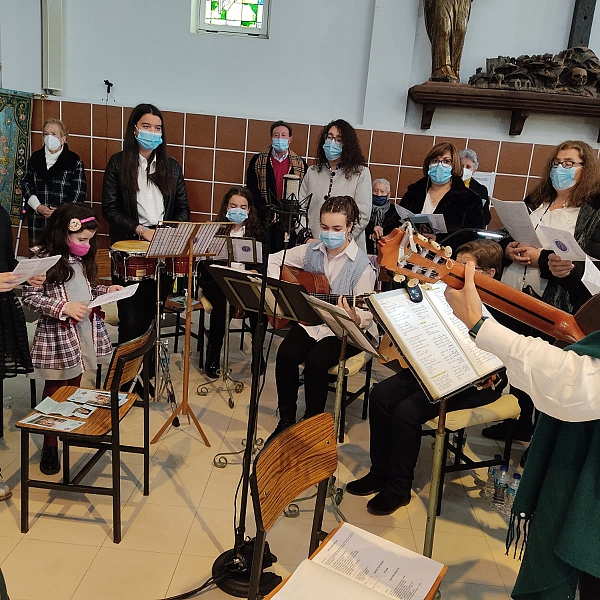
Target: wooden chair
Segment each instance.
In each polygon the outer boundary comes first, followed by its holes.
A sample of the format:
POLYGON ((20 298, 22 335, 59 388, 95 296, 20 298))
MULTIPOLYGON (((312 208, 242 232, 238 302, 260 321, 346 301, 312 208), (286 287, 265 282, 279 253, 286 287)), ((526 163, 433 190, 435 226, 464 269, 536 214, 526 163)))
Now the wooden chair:
MULTIPOLYGON (((340 419, 340 424, 338 442, 343 444, 345 432, 346 408, 363 394, 362 420, 366 420, 368 415, 368 405, 370 392, 373 358, 371 354, 363 351, 358 354, 348 358, 346 361, 346 371, 344 375, 340 419), (363 385, 355 391, 348 391, 347 386, 348 378, 359 373, 364 366, 365 370, 365 379, 363 385)), ((335 392, 335 381, 337 380, 338 366, 336 363, 329 371, 329 375, 333 378, 333 385, 329 385, 329 390, 335 392)))
POLYGON ((311 486, 318 484, 318 489, 312 526, 312 530, 308 556, 310 556, 327 535, 322 530, 323 516, 329 478, 337 469, 337 452, 333 418, 329 413, 322 413, 294 425, 275 437, 256 457, 250 479, 250 484, 257 530, 250 578, 248 598, 254 600, 259 597, 259 583, 262 567, 266 536, 281 514, 291 501, 311 486))
MULTIPOLYGON (((497 400, 487 405, 471 409, 464 409, 448 412, 446 416, 446 432, 444 458, 442 464, 442 475, 437 502, 437 515, 440 516, 444 481, 446 473, 509 464, 512 446, 512 423, 509 422, 508 434, 505 441, 503 455, 500 460, 493 459, 477 461, 465 454, 464 445, 466 436, 465 431, 468 427, 508 419, 517 419, 521 413, 517 398, 511 394, 504 394, 497 400), (448 451, 455 456, 451 464, 447 464, 448 451), (457 432, 455 441, 449 440, 452 432, 457 432)), ((437 417, 424 424, 428 429, 423 430, 423 435, 431 435, 435 437, 438 423, 437 417)))
MULTIPOLYGON (((29 488, 53 489, 88 494, 108 495, 113 497, 113 538, 115 543, 121 542, 121 462, 120 458, 121 452, 143 454, 144 467, 143 494, 149 495, 149 461, 150 453, 149 400, 149 358, 155 344, 154 322, 145 334, 116 348, 109 366, 104 388, 111 393, 111 409, 97 408, 80 427, 70 432, 62 432, 21 422, 15 425, 21 429, 21 532, 26 533, 29 528, 29 488), (29 435, 33 433, 49 433, 56 432, 63 443, 63 482, 31 479, 29 475, 29 435), (120 441, 120 422, 134 405, 143 407, 143 446, 122 445, 120 441), (107 450, 111 452, 112 486, 108 487, 85 485, 80 483, 107 450), (132 382, 143 364, 142 374, 144 399, 140 399, 135 393, 128 393, 126 403, 118 407, 118 395, 123 385, 132 382), (94 453, 84 464, 76 475, 71 474, 69 456, 72 446, 95 449, 94 453)), ((55 401, 64 402, 76 391, 77 387, 62 387, 52 396, 55 401)))

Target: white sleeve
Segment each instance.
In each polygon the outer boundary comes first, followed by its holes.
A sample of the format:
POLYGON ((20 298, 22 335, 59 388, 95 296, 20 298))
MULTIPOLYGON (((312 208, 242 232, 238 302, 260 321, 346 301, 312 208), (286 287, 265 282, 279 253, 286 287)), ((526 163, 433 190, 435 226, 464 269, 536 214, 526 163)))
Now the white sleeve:
POLYGON ((36 195, 32 195, 28 200, 28 204, 35 212, 37 209, 41 204, 39 200, 36 195))
POLYGON ((285 252, 285 265, 302 269, 304 266, 304 260, 307 248, 307 244, 306 244, 287 249, 287 251, 281 251, 269 255, 267 273, 268 277, 279 279, 280 270, 283 260, 284 254, 285 252))
MULTIPOLYGON (((356 288, 354 291, 356 295, 361 295, 373 293, 376 281, 376 271, 369 265, 365 270, 357 283, 356 288)), ((356 312, 360 319, 360 325, 361 329, 369 329, 373 321, 373 315, 369 310, 356 308, 356 312)))
POLYGON ((372 210, 372 187, 370 171, 368 167, 364 167, 361 171, 359 175, 354 199, 360 211, 360 223, 354 227, 353 232, 354 237, 356 237, 365 229, 369 222, 372 210))
POLYGON ((579 422, 600 419, 600 360, 589 356, 581 356, 571 351, 565 351, 540 339, 519 335, 489 318, 481 327, 476 338, 477 346, 498 356, 506 366, 509 382, 516 387, 528 393, 537 409, 551 416, 566 422, 579 422))

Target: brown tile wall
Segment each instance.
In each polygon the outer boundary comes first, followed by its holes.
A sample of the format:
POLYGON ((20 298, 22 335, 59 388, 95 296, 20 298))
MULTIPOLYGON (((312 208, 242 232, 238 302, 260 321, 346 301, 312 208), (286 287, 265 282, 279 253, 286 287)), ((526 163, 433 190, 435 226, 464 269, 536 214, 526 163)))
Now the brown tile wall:
MULTIPOLYGON (((183 166, 193 220, 210 219, 218 210, 221 198, 230 186, 245 184, 247 165, 253 155, 269 145, 269 121, 164 111, 165 125, 170 152, 183 166)), ((551 146, 537 144, 402 133, 360 129, 357 133, 364 153, 368 160, 373 179, 383 177, 391 182, 393 196, 402 197, 408 185, 422 177, 422 161, 431 144, 446 140, 451 141, 460 149, 467 147, 474 149, 479 155, 481 171, 497 171, 494 195, 502 199, 521 200, 537 181, 551 146)), ((41 129, 44 119, 51 117, 62 118, 70 132, 69 145, 83 160, 88 178, 89 200, 100 215, 103 170, 110 156, 122 148, 122 135, 132 108, 110 105, 48 100, 34 100, 32 146, 34 150, 42 145, 41 129)), ((292 149, 312 163, 322 125, 294 123, 292 149)), ((101 245, 108 246, 107 229, 103 223, 101 245)), ((27 234, 25 229, 22 241, 23 250, 27 247, 27 234)))

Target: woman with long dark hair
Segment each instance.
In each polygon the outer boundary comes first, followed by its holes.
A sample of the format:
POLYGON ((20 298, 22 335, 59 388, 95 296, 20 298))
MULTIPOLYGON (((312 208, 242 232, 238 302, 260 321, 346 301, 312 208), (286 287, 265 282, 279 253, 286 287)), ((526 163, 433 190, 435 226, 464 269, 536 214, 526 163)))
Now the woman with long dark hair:
MULTIPOLYGON (((200 277, 199 284, 205 296, 212 303, 212 310, 210 316, 210 327, 204 368, 207 376, 211 378, 217 378, 219 374, 221 350, 225 333, 225 295, 207 270, 205 265, 214 264, 216 261, 203 261, 199 262, 200 277)), ((234 186, 224 196, 216 221, 221 222, 229 221, 235 223, 229 236, 236 237, 250 237, 264 243, 265 233, 252 202, 252 194, 249 188, 234 186)), ((257 322, 257 313, 249 312, 248 316, 252 334, 254 334, 257 322)), ((244 268, 243 264, 232 263, 233 267, 244 268)), ((264 370, 264 360, 260 370, 264 370)))
POLYGON ((357 204, 360 215, 360 222, 355 222, 352 235, 360 249, 366 252, 366 243, 364 231, 371 217, 372 197, 371 176, 355 130, 348 122, 342 119, 337 119, 326 125, 321 132, 316 153, 315 164, 309 168, 301 184, 300 197, 302 199, 312 194, 308 215, 308 231, 305 238, 316 238, 319 232, 321 207, 328 198, 339 196, 350 196, 357 204))
MULTIPOLYGON (((104 174, 102 198, 103 216, 109 222, 111 243, 126 240, 151 240, 158 221, 188 221, 190 213, 182 168, 174 158, 168 155, 166 130, 161 111, 151 104, 140 104, 134 108, 129 118, 123 141, 123 151, 115 154, 110 158, 104 174)), ((156 281, 149 279, 140 282, 140 288, 134 299, 130 298, 118 302, 119 320, 119 343, 131 340, 145 332, 156 312, 156 281)), ((125 285, 125 281, 113 275, 113 282, 125 285)))

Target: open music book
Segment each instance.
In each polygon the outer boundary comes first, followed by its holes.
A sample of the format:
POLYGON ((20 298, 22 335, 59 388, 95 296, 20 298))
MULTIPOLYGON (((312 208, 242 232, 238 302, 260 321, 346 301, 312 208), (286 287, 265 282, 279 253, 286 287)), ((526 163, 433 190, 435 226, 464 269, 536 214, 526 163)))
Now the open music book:
MULTIPOLYGON (((450 396, 489 376, 503 367, 502 362, 495 356, 478 348, 468 334, 468 329, 454 314, 444 296, 445 283, 440 282, 435 284, 422 286, 423 301, 416 303, 411 301, 405 289, 394 290, 370 296, 367 301, 375 317, 379 321, 408 363, 430 397, 434 401, 450 396)), ((487 310, 483 306, 485 316, 491 316, 487 310)))
POLYGON ((382 596, 399 600, 428 600, 433 597, 447 569, 444 565, 348 523, 343 523, 317 550, 311 558, 303 561, 291 576, 271 598, 278 600, 292 600, 324 597, 330 600, 348 600, 354 598, 369 600, 381 600, 382 596))

